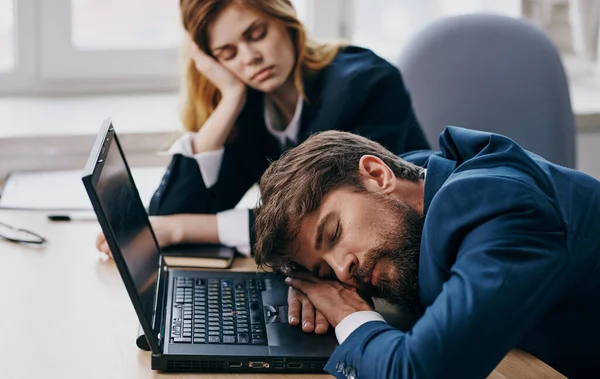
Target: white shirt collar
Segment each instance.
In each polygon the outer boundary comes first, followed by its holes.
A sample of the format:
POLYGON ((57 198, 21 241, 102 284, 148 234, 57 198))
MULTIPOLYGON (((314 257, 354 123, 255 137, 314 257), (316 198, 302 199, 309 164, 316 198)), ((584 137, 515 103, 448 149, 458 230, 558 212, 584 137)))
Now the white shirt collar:
POLYGON ((290 122, 286 127, 282 129, 273 127, 277 122, 276 112, 273 104, 268 97, 265 97, 265 106, 264 117, 267 130, 279 141, 281 146, 285 147, 287 139, 291 141, 296 145, 298 141, 298 136, 300 129, 300 118, 303 106, 303 100, 302 96, 298 95, 298 99, 292 120, 290 122))

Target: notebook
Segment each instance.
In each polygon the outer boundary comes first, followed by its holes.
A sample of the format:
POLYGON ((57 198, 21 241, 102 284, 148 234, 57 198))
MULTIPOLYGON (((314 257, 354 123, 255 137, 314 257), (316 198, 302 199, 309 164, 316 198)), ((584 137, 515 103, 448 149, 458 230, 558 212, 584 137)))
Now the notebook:
POLYGON ((235 249, 219 245, 187 244, 181 244, 179 245, 173 245, 162 249, 163 257, 168 266, 177 267, 186 267, 223 268, 229 268, 234 260, 235 254, 235 249))

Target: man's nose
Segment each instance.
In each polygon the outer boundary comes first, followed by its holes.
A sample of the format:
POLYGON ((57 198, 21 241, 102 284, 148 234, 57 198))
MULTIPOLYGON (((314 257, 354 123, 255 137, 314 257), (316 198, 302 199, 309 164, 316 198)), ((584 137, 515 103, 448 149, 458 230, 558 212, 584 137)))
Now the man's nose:
POLYGON ((354 273, 358 265, 358 260, 354 254, 348 253, 339 253, 331 257, 330 265, 334 271, 338 279, 339 280, 344 283, 355 287, 354 278, 354 273))

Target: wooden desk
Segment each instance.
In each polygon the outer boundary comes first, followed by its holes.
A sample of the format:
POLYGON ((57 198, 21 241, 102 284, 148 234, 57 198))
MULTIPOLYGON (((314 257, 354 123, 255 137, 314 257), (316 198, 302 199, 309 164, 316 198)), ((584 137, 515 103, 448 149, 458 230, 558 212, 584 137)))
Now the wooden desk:
MULTIPOLYGON (((150 368, 150 354, 138 349, 135 344, 138 321, 118 273, 113 263, 100 261, 94 246, 95 237, 100 228, 95 222, 52 223, 47 220, 45 212, 0 210, 0 221, 37 232, 49 240, 47 246, 39 247, 15 244, 0 240, 0 297, 2 304, 0 319, 3 331, 0 343, 1 377, 5 379, 54 378, 99 378, 204 378, 215 377, 224 379, 235 378, 262 377, 271 379, 292 378, 327 379, 328 375, 285 375, 167 374, 154 372, 150 368)), ((512 350, 489 377, 494 379, 515 378, 565 378, 550 367, 528 354, 512 350)), ((234 266, 236 270, 251 270, 255 267, 250 260, 239 260, 234 266)))

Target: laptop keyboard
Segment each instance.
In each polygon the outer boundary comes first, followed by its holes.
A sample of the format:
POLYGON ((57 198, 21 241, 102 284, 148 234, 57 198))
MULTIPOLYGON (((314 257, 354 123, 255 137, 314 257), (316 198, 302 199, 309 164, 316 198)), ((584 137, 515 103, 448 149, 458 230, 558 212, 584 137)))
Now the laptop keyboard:
POLYGON ((175 295, 172 312, 172 326, 171 333, 172 341, 176 343, 221 344, 247 344, 262 345, 266 344, 265 326, 261 296, 261 292, 265 290, 265 282, 261 279, 209 279, 175 278, 175 295))

